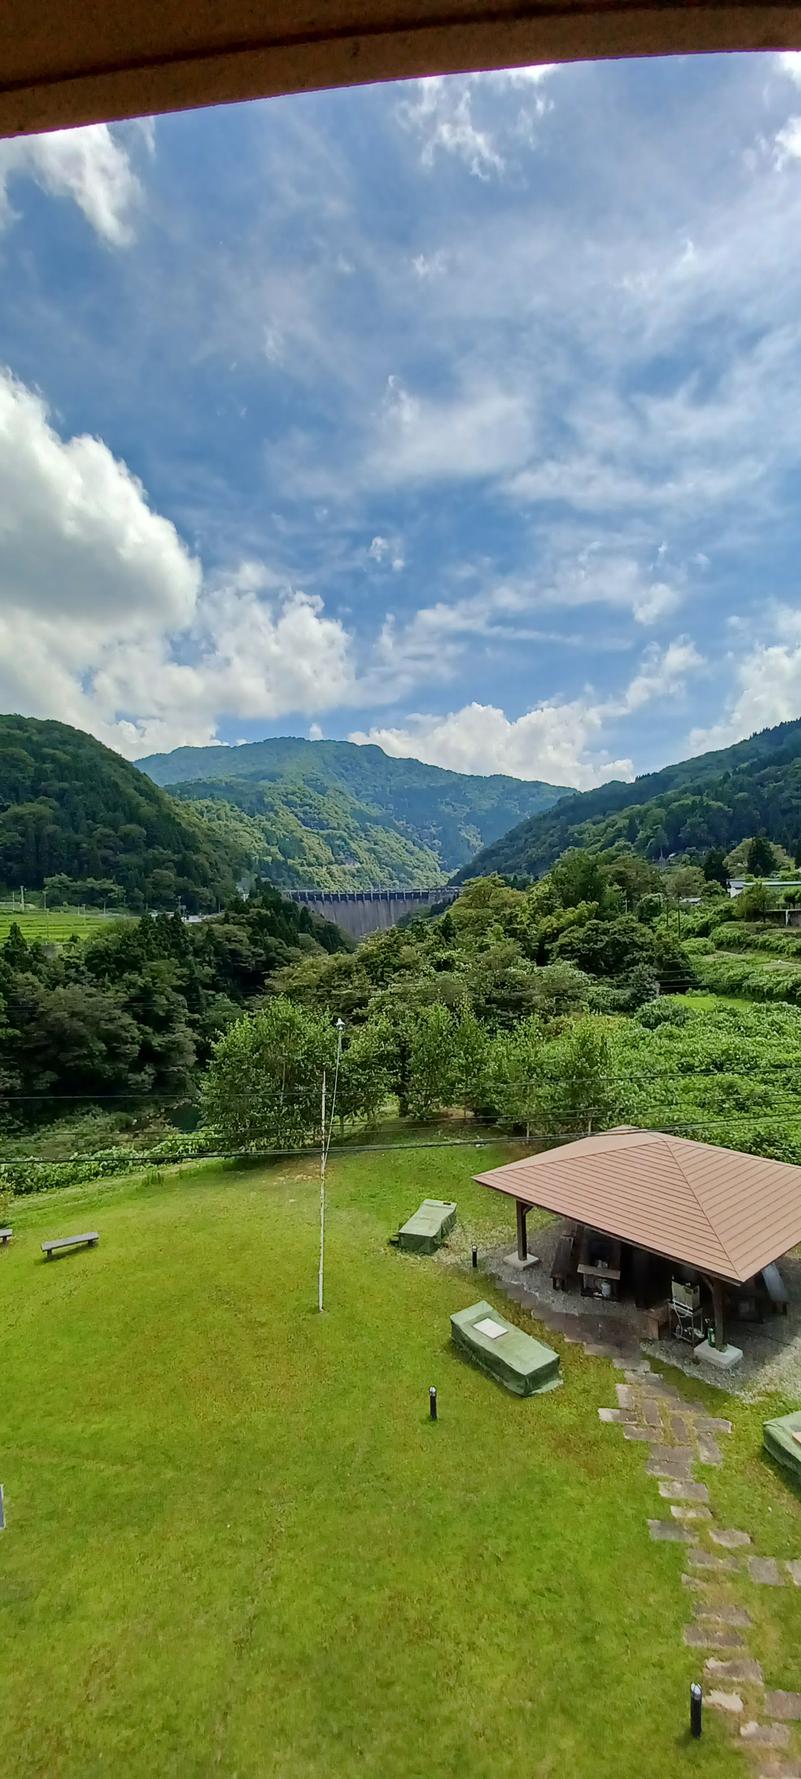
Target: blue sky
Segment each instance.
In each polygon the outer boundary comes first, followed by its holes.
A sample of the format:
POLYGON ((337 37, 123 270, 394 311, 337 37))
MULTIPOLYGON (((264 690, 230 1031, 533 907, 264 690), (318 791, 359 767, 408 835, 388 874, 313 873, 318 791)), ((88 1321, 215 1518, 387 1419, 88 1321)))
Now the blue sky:
POLYGON ((0 706, 77 723, 132 757, 178 745, 286 733, 351 737, 448 766, 586 785, 648 769, 801 713, 801 55, 575 65, 318 94, 0 144, 0 536, 0 706))

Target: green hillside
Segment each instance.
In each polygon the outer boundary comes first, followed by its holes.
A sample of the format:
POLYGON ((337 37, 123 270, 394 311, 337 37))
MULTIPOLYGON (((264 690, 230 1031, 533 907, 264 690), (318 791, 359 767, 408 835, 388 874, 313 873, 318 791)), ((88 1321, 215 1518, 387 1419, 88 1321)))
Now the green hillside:
POLYGON ((652 860, 681 852, 702 853, 713 846, 729 850, 745 837, 763 832, 794 855, 801 841, 801 719, 763 731, 726 749, 708 753, 625 783, 614 781, 593 790, 566 796, 553 808, 526 820, 481 853, 460 877, 496 872, 537 877, 547 870, 565 849, 578 846, 596 852, 627 843, 652 860))
POLYGON ((174 908, 180 899, 191 912, 211 908, 231 894, 248 855, 237 838, 203 822, 201 815, 171 798, 126 761, 92 737, 59 722, 0 715, 0 889, 42 890, 54 877, 62 881, 52 900, 69 899, 65 880, 90 881, 100 897, 106 895, 132 909, 174 908))
POLYGON ((413 887, 437 884, 524 817, 549 808, 565 788, 500 776, 469 776, 386 755, 380 748, 343 742, 277 738, 237 747, 185 748, 139 761, 142 771, 185 801, 196 804, 206 820, 214 820, 238 844, 248 845, 258 869, 279 885, 342 889, 378 887, 390 883, 413 887))

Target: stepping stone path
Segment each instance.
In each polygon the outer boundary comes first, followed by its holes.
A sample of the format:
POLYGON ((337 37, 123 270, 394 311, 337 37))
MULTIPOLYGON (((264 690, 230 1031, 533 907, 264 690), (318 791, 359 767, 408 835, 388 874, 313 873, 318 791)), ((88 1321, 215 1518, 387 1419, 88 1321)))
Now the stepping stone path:
POLYGON ((755 1779, 801 1779, 801 1733, 790 1726, 801 1723, 801 1694, 766 1688, 760 1663, 748 1652, 747 1638, 753 1622, 746 1607, 720 1594, 738 1580, 764 1588, 791 1584, 801 1589, 801 1558, 781 1562, 755 1553, 748 1532, 716 1523, 706 1484, 697 1479, 697 1466, 718 1467, 724 1462, 723 1443, 732 1430, 731 1421, 711 1415, 684 1398, 645 1363, 635 1366, 614 1354, 613 1362, 624 1367, 624 1382, 616 1385, 617 1407, 598 1409, 601 1421, 620 1426, 624 1439, 650 1446, 646 1472, 656 1480, 667 1517, 647 1519, 648 1534, 653 1541, 684 1547, 686 1568, 682 1578, 694 1616, 683 1632, 686 1647, 707 1653, 703 1665, 706 1703, 730 1720, 742 1752, 752 1755, 755 1779))

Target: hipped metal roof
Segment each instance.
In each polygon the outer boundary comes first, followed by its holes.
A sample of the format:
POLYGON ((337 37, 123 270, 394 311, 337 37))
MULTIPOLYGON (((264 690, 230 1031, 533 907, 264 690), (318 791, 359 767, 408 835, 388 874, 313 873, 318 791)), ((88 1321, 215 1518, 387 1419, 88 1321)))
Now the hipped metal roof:
POLYGON ((478 1182, 533 1206, 539 1206, 652 1252, 731 1281, 744 1282, 801 1241, 801 1167, 653 1131, 613 1130, 573 1142, 476 1176, 478 1182))

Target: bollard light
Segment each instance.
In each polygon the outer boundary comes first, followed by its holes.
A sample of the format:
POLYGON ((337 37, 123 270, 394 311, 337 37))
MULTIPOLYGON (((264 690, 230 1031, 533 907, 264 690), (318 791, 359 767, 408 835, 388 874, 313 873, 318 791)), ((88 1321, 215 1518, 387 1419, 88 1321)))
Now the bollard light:
POLYGON ((692 1682, 690 1689, 690 1721, 691 1733, 694 1738, 700 1738, 702 1731, 702 1719, 703 1697, 702 1686, 696 1682, 692 1682))
POLYGON ((478 1265, 478 1254, 477 1245, 472 1245, 472 1268, 476 1269, 478 1265))
POLYGON ((436 1422, 438 1417, 437 1388, 432 1385, 429 1390, 429 1415, 431 1421, 436 1422))

